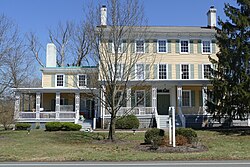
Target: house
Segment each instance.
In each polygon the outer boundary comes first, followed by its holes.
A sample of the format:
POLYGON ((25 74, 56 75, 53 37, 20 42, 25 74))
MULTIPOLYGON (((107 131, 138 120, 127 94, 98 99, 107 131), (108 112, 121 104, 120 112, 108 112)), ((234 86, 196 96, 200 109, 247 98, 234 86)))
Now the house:
MULTIPOLYGON (((209 81, 212 65, 209 60, 209 56, 216 59, 216 54, 219 50, 216 44, 216 9, 212 6, 207 13, 208 25, 203 27, 187 27, 153 26, 147 27, 148 36, 144 38, 136 39, 126 47, 126 51, 132 55, 138 53, 142 54, 144 58, 137 61, 133 67, 133 75, 130 76, 129 86, 126 90, 127 101, 119 110, 118 115, 122 115, 128 110, 139 118, 141 128, 146 128, 152 126, 163 128, 167 127, 167 120, 170 114, 169 107, 173 106, 178 114, 180 126, 187 126, 186 122, 201 124, 206 114, 205 107, 205 102, 208 98, 206 92, 212 86, 209 81), (137 83, 143 81, 143 85, 136 86, 137 83), (148 58, 154 55, 154 60, 148 58)), ((99 76, 100 82, 103 81, 98 73, 99 70, 97 66, 74 67, 57 67, 56 62, 56 50, 55 45, 50 43, 47 47, 46 67, 42 68, 42 88, 18 88, 14 89, 16 98, 15 107, 15 119, 20 122, 27 122, 44 124, 51 121, 72 122, 86 125, 87 122, 94 129, 98 121, 103 128, 107 126, 110 119, 110 115, 105 107, 96 96, 103 97, 101 90, 98 90, 95 84, 99 76), (87 120, 81 121, 82 116, 87 120)), ((106 25, 106 14, 107 10, 104 5, 101 10, 101 25, 108 30, 108 25, 106 25)), ((106 46, 111 46, 112 51, 112 40, 100 41, 106 42, 106 46)), ((125 37, 120 49, 124 50, 125 43, 128 41, 125 37)))

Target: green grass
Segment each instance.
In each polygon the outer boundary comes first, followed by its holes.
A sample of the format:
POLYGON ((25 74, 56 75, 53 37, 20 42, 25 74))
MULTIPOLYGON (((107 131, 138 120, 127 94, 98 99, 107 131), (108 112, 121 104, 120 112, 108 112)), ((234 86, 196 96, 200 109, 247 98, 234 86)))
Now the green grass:
POLYGON ((225 135, 218 132, 202 131, 197 131, 199 137, 203 144, 205 144, 209 149, 209 151, 200 153, 162 153, 144 152, 133 149, 144 141, 144 133, 138 132, 134 135, 131 133, 117 133, 117 138, 123 141, 131 141, 129 142, 106 143, 95 139, 98 138, 102 138, 104 134, 76 132, 47 132, 40 130, 32 130, 30 134, 27 134, 27 131, 0 131, 0 161, 82 161, 80 160, 89 161, 122 161, 129 160, 127 161, 138 160, 204 160, 245 159, 250 159, 250 135, 241 136, 237 134, 225 135))

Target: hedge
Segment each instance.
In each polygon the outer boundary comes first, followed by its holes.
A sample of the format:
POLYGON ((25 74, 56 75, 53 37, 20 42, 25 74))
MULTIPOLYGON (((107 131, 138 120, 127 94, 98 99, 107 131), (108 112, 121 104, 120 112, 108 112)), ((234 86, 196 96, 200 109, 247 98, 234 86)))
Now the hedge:
POLYGON ((83 127, 80 125, 69 122, 49 122, 45 124, 46 131, 78 131, 83 127))
POLYGON ((134 115, 126 115, 128 116, 123 116, 117 119, 116 124, 116 128, 119 129, 137 129, 139 126, 139 122, 138 118, 134 115))
POLYGON ((144 142, 148 144, 151 144, 151 142, 157 139, 158 140, 160 139, 158 138, 163 138, 165 134, 165 131, 161 129, 155 128, 151 128, 153 129, 148 129, 145 133, 145 135, 144 142))
POLYGON ((188 143, 192 143, 192 142, 197 140, 197 134, 193 129, 189 128, 177 128, 176 131, 176 135, 180 135, 186 137, 188 141, 188 143))
POLYGON ((26 130, 31 127, 31 124, 27 123, 18 123, 15 125, 15 129, 18 130, 26 130))

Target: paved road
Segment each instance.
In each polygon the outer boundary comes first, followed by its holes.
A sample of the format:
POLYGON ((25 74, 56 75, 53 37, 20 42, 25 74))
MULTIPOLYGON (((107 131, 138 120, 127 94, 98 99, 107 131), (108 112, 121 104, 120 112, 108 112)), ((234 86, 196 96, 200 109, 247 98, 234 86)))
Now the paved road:
POLYGON ((150 161, 146 162, 57 162, 49 163, 51 162, 37 163, 25 162, 5 163, 0 163, 0 167, 74 167, 78 166, 89 167, 100 167, 102 166, 107 167, 105 166, 112 167, 142 167, 146 166, 147 167, 151 166, 160 167, 181 167, 179 166, 188 167, 249 167, 250 165, 250 161, 161 161, 159 162, 150 161))

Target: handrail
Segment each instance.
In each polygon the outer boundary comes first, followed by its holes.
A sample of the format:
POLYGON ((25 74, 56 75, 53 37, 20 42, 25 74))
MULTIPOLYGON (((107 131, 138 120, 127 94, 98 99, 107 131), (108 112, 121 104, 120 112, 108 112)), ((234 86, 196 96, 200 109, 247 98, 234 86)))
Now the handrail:
POLYGON ((152 108, 154 109, 154 114, 157 126, 158 130, 160 127, 160 120, 158 119, 160 119, 158 114, 157 109, 156 107, 152 108))

